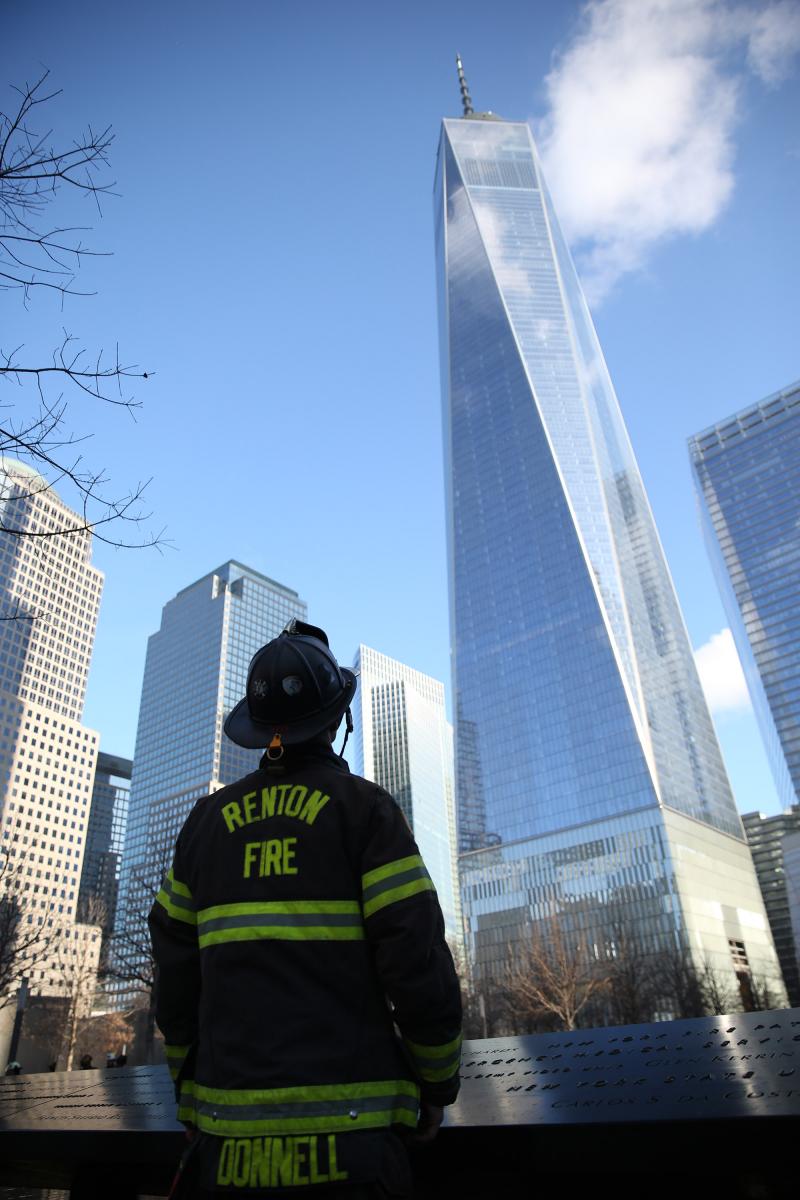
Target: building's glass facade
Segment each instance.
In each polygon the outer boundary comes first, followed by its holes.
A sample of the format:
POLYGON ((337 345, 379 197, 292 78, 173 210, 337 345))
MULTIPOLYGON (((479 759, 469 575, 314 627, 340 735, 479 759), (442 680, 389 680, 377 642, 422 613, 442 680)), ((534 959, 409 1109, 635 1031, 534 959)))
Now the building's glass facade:
POLYGON ((742 819, 760 886, 791 1006, 800 1006, 800 975, 794 942, 784 849, 785 840, 792 834, 800 835, 800 805, 795 805, 781 814, 770 816, 757 812, 744 814, 742 819))
POLYGON ((353 708, 356 773, 379 784, 394 797, 406 816, 439 896, 449 939, 461 943, 461 929, 456 866, 452 728, 446 720, 444 685, 439 681, 362 644, 357 651, 353 669, 359 674, 359 685, 353 708))
POLYGON ((793 945, 795 957, 800 973, 800 832, 790 832, 785 835, 781 844, 790 925, 793 937, 793 945))
POLYGON ((238 747, 224 735, 222 722, 245 693, 248 664, 259 647, 278 635, 293 616, 306 620, 307 606, 296 592, 237 562, 231 560, 183 590, 163 607, 161 627, 148 641, 135 750, 116 930, 135 941, 164 869, 170 864, 175 838, 194 803, 203 796, 237 780, 257 767, 261 752, 238 747))
POLYGON ((800 519, 800 382, 690 438, 689 446, 705 539, 744 670, 782 805, 788 806, 800 799, 800 519))
POLYGON ((778 970, 752 865, 735 920, 695 918, 694 872, 681 866, 683 852, 749 863, 747 848, 677 602, 634 456, 582 292, 548 197, 528 126, 482 115, 443 122, 435 189, 456 739, 456 783, 464 908, 474 956, 499 972, 515 937, 537 916, 570 910, 602 942, 603 905, 625 904, 643 937, 678 940, 698 957, 715 953, 721 970, 732 970, 728 942, 748 924, 747 945, 765 972, 778 970))
POLYGON ((113 930, 117 903, 121 864, 126 828, 132 764, 131 760, 100 751, 97 758, 78 901, 80 912, 86 913, 93 907, 92 900, 98 904, 96 915, 105 931, 113 930))

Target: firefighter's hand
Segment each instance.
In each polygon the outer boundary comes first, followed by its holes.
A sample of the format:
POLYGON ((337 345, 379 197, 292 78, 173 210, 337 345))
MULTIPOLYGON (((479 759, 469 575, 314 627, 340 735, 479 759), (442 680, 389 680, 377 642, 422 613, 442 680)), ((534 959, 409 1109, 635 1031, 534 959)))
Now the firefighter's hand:
POLYGON ((433 1142, 443 1121, 444 1111, 443 1107, 438 1106, 422 1101, 416 1130, 412 1137, 412 1144, 418 1146, 428 1145, 433 1142))

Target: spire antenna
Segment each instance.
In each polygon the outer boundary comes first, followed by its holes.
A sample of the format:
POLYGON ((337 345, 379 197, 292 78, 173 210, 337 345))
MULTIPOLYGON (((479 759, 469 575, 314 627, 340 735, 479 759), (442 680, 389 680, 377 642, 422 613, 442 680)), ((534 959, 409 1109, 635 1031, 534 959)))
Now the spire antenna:
POLYGON ((472 103, 464 73, 461 57, 457 53, 456 60, 464 117, 468 117, 474 114, 472 103))

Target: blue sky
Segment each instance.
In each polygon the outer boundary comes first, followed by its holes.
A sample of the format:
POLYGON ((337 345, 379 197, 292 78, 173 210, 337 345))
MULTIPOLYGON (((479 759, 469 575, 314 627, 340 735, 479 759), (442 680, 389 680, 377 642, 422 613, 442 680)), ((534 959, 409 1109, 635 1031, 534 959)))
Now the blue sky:
POLYGON ((741 810, 778 808, 763 751, 722 632, 726 622, 699 532, 686 451, 686 437, 800 377, 797 335, 800 8, 795 1, 607 0, 587 6, 553 0, 384 4, 233 0, 122 5, 9 1, 5 10, 1 89, 49 70, 62 93, 47 122, 66 133, 111 123, 116 133, 111 165, 120 196, 104 203, 102 221, 85 206, 69 218, 95 227, 90 243, 114 254, 88 263, 80 281, 99 295, 58 305, 38 298, 27 313, 6 296, 1 347, 24 341, 31 352, 53 347, 63 326, 90 347, 120 345, 122 357, 156 374, 137 388, 139 418, 74 401, 72 426, 95 435, 84 452, 122 490, 152 475, 148 500, 171 545, 162 552, 94 549, 106 583, 85 716, 108 751, 132 755, 147 635, 158 628, 162 605, 181 588, 232 556, 297 589, 345 662, 360 641, 450 682, 431 190, 440 118, 460 112, 453 56, 462 53, 475 107, 530 120, 543 151, 555 200, 572 242, 695 647, 703 650, 723 750, 741 810))

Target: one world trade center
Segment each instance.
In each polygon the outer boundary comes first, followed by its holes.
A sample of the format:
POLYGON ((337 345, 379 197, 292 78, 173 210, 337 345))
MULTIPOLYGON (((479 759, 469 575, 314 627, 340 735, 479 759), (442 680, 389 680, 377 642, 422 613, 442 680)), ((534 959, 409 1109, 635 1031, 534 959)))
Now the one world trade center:
POLYGON ((435 224, 439 296, 460 867, 468 943, 477 972, 500 973, 515 942, 535 923, 557 915, 603 952, 611 912, 648 952, 677 947, 727 975, 741 969, 742 948, 750 970, 782 986, 764 908, 672 583, 632 449, 583 294, 547 192, 529 126, 474 111, 461 73, 464 115, 443 121, 435 185, 435 224))

